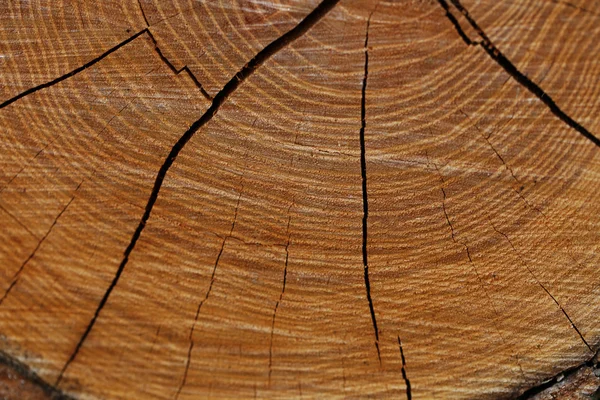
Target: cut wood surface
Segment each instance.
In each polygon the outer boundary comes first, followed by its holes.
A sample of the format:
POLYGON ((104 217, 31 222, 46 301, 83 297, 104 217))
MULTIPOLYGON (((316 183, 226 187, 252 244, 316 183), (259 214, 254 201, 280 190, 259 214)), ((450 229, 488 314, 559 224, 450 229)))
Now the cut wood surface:
POLYGON ((0 2, 0 361, 0 398, 151 399, 244 398, 400 398, 413 399, 598 398, 600 318, 600 3, 594 0, 403 0, 399 1, 317 0, 9 0, 0 2))

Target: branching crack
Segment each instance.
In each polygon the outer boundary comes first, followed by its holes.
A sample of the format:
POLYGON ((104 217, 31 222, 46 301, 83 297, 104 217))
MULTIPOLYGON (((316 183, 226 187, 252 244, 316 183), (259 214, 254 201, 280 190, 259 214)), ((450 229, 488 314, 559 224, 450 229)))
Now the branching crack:
POLYGON ((200 302, 197 308, 194 321, 190 330, 188 341, 189 339, 189 344, 186 364, 182 380, 174 398, 178 399, 186 383, 194 344, 193 334, 198 321, 202 306, 208 299, 212 289, 215 279, 216 272, 227 241, 227 240, 231 238, 237 221, 238 212, 242 194, 244 190, 244 186, 242 184, 238 197, 234 214, 234 217, 228 234, 223 238, 222 243, 214 264, 209 285, 204 297, 200 302))
POLYGON ((154 48, 159 57, 170 69, 175 75, 179 75, 184 70, 198 88, 202 94, 207 100, 212 101, 213 99, 205 90, 202 85, 196 77, 188 67, 189 66, 185 65, 178 70, 175 67, 162 52, 158 45, 157 41, 152 33, 150 29, 150 25, 146 17, 145 13, 141 4, 140 0, 138 0, 138 4, 143 17, 145 22, 147 26, 147 32, 154 45, 154 48))
POLYGON ((93 328, 97 319, 118 282, 133 250, 142 233, 149 218, 167 173, 181 151, 196 132, 211 120, 218 112, 221 106, 236 89, 263 64, 275 54, 303 35, 318 22, 337 4, 340 0, 323 0, 317 7, 293 28, 272 42, 260 51, 231 78, 214 98, 211 105, 203 115, 193 123, 174 145, 158 171, 154 184, 143 214, 129 244, 124 252, 124 256, 117 270, 113 279, 102 298, 88 325, 63 368, 57 380, 57 386, 69 365, 73 362, 90 332, 93 328))
MULTIPOLYGON (((60 218, 75 199, 75 193, 73 195, 66 205, 63 208, 56 217, 51 225, 44 235, 38 242, 36 246, 14 275, 9 286, 6 290, 4 294, 0 299, 0 307, 11 291, 18 282, 24 269, 29 262, 36 254, 38 250, 52 231, 55 226, 60 218)), ((75 190, 75 192, 79 189, 83 182, 82 180, 79 184, 75 190)))
POLYGON ((493 229, 499 234, 505 238, 517 256, 518 256, 522 263, 538 285, 542 288, 553 301, 562 312, 569 322, 571 326, 575 331, 579 337, 592 354, 594 351, 585 339, 581 332, 574 323, 561 304, 557 300, 550 292, 539 280, 522 257, 515 247, 513 243, 508 236, 508 235, 498 230, 491 220, 490 221, 493 229))
POLYGON ((287 241, 285 247, 285 260, 282 283, 282 289, 279 298, 276 303, 274 309, 272 319, 271 330, 270 334, 269 355, 269 364, 268 366, 269 370, 268 375, 269 385, 271 381, 272 369, 273 343, 275 326, 277 312, 280 305, 282 301, 285 292, 287 277, 289 254, 289 247, 291 239, 290 225, 291 221, 291 210, 295 203, 292 200, 292 204, 288 208, 288 219, 286 231, 287 241))
POLYGON ((26 96, 59 83, 81 72, 97 63, 145 33, 147 33, 154 45, 154 48, 160 58, 170 69, 176 75, 180 74, 183 70, 187 73, 194 83, 199 89, 205 98, 212 101, 213 99, 205 90, 199 81, 187 66, 187 65, 178 70, 164 55, 158 46, 157 42, 150 30, 150 25, 147 19, 141 4, 138 0, 138 2, 143 18, 146 23, 146 28, 131 36, 83 65, 59 77, 47 82, 28 89, 9 99, 0 104, 1 109, 26 96))
POLYGON ((379 343, 379 333, 374 306, 371 294, 371 290, 369 278, 368 255, 367 251, 368 229, 368 201, 367 180, 366 157, 365 135, 366 123, 366 93, 368 77, 368 48, 369 30, 372 12, 367 22, 364 49, 365 56, 364 73, 362 88, 361 107, 361 126, 360 130, 361 166, 363 208, 362 229, 362 253, 364 272, 364 278, 367 298, 369 305, 370 311, 375 337, 375 345, 379 362, 381 365, 381 357, 379 343))
POLYGON ((412 400, 411 387, 410 381, 407 376, 406 367, 406 362, 402 344, 401 340, 399 336, 397 336, 398 343, 402 366, 401 367, 401 371, 403 379, 405 383, 406 388, 407 400, 412 400))
POLYGON ((452 13, 446 0, 438 0, 438 2, 445 11, 447 17, 453 25, 464 42, 468 45, 481 46, 491 58, 521 85, 528 90, 546 105, 551 112, 561 120, 596 145, 600 147, 600 139, 590 132, 584 127, 564 112, 546 92, 518 69, 492 42, 483 30, 479 26, 466 9, 462 5, 459 0, 450 0, 454 6, 467 20, 480 37, 482 39, 477 41, 471 40, 464 31, 456 18, 452 13))

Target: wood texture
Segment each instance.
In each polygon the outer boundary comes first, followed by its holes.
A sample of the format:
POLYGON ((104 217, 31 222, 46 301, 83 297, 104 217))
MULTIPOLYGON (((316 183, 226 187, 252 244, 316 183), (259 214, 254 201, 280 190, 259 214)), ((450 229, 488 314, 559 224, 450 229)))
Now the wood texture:
POLYGON ((600 139, 600 22, 600 3, 589 0, 462 0, 342 1, 150 0, 10 0, 0 3, 0 350, 5 354, 0 387, 5 398, 48 396, 86 399, 305 398, 395 398, 422 399, 594 398, 600 341, 600 139), (18 373, 28 385, 14 383, 18 373))

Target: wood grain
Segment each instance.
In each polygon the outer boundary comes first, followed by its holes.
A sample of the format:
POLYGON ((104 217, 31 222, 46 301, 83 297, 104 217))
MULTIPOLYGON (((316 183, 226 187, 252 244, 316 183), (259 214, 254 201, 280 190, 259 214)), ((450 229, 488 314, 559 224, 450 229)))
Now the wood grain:
POLYGON ((600 64, 598 57, 600 7, 594 1, 526 0, 278 1, 114 0, 8 1, 0 4, 0 348, 5 356, 0 394, 7 398, 58 396, 86 399, 166 398, 395 398, 422 399, 586 398, 597 395, 598 350, 600 343, 600 156, 600 64), (22 386, 12 376, 23 376, 22 386))

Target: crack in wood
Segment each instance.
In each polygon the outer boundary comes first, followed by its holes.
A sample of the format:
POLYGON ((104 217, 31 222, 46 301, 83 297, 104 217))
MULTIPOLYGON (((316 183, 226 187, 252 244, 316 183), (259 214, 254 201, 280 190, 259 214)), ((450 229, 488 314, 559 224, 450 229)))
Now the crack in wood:
POLYGON ((450 21, 463 41, 470 46, 479 46, 483 48, 489 56, 522 86, 524 87, 544 103, 551 112, 567 125, 575 130, 594 144, 600 148, 600 139, 589 131, 563 111, 547 93, 539 86, 524 74, 496 47, 459 0, 450 0, 453 5, 467 20, 482 40, 475 41, 469 38, 462 28, 459 22, 450 10, 449 3, 445 0, 437 0, 445 12, 446 16, 450 21))
POLYGON ((181 72, 185 71, 192 80, 201 93, 207 100, 212 101, 213 99, 204 88, 193 72, 185 65, 178 70, 169 60, 163 53, 158 45, 158 43, 150 29, 150 25, 146 17, 145 13, 141 4, 140 0, 138 0, 138 4, 144 20, 147 26, 147 32, 150 38, 154 45, 154 49, 158 55, 160 59, 164 62, 175 75, 179 75, 181 72))
POLYGON ((598 360, 600 356, 600 348, 596 353, 581 364, 568 368, 545 380, 539 384, 525 390, 522 394, 515 398, 515 400, 527 400, 533 398, 534 396, 555 385, 567 378, 575 374, 582 369, 588 367, 596 369, 600 368, 600 363, 598 360))
POLYGON ((149 30, 146 28, 136 33, 103 53, 99 56, 89 61, 83 65, 61 76, 50 81, 36 86, 26 90, 0 104, 0 109, 1 109, 28 95, 36 92, 42 89, 47 88, 63 81, 83 71, 97 63, 137 38, 149 30))
POLYGON ((189 335, 189 344, 185 369, 182 380, 174 398, 178 399, 186 383, 192 356, 193 348, 195 344, 193 337, 194 331, 199 318, 202 307, 208 299, 211 293, 220 259, 224 251, 227 240, 232 238, 237 220, 239 207, 244 188, 243 184, 242 184, 237 201, 233 219, 229 233, 223 238, 220 249, 213 268, 209 285, 204 297, 199 303, 189 335))
POLYGON ((397 336, 398 345, 402 364, 401 367, 401 372, 403 379, 405 383, 406 389, 407 400, 412 400, 411 385, 410 381, 408 378, 406 370, 406 361, 402 344, 400 337, 401 336, 397 336))
MULTIPOLYGON (((36 246, 27 258, 21 265, 17 271, 11 279, 11 282, 9 286, 6 290, 4 294, 0 299, 0 307, 8 296, 20 279, 22 273, 26 266, 29 262, 36 254, 38 250, 50 234, 60 218, 71 204, 74 200, 76 196, 74 194, 68 202, 59 213, 52 223, 47 231, 44 235, 38 242, 36 246)), ((74 191, 75 192, 82 186, 83 179, 78 185, 74 191)))
MULTIPOLYGON (((497 318, 501 317, 496 307, 496 303, 492 298, 486 289, 486 287, 472 258, 469 246, 464 242, 457 239, 455 234, 454 225, 451 220, 446 206, 447 196, 445 188, 446 182, 441 171, 436 163, 429 160, 429 157, 426 153, 426 157, 428 161, 427 165, 432 164, 438 174, 440 182, 440 187, 442 194, 442 209, 446 222, 450 229, 452 241, 456 244, 460 245, 464 248, 469 264, 476 276, 480 288, 487 300, 488 305, 489 305, 497 318)), ((495 319, 492 319, 492 324, 494 329, 504 346, 508 346, 506 339, 498 325, 495 319)), ((523 378, 525 377, 519 354, 516 353, 510 356, 515 358, 515 362, 523 378)))
POLYGON ((169 68, 175 75, 179 75, 181 72, 185 71, 202 94, 207 100, 212 101, 213 99, 206 91, 193 73, 186 65, 178 70, 168 59, 162 52, 159 47, 155 38, 150 30, 150 26, 140 3, 138 2, 143 18, 146 23, 146 28, 138 32, 116 45, 112 47, 97 57, 91 60, 79 67, 50 81, 37 85, 18 94, 0 104, 1 109, 28 95, 52 86, 74 76, 101 61, 108 56, 139 37, 146 32, 154 45, 154 48, 159 57, 169 68))
POLYGON ((580 331, 574 323, 563 307, 545 286, 539 280, 522 257, 515 247, 513 243, 510 239, 507 234, 504 233, 497 229, 495 225, 490 221, 490 222, 494 231, 503 236, 508 242, 515 253, 519 258, 529 273, 534 279, 537 284, 545 291, 559 308, 562 312, 569 322, 571 326, 576 332, 579 337, 592 354, 594 351, 588 343, 580 331))
POLYGON ((368 203, 367 178, 366 153, 365 137, 366 121, 366 93, 368 78, 368 46, 370 22, 373 11, 367 21, 364 48, 365 59, 361 101, 361 124, 359 136, 361 153, 360 156, 362 187, 363 213, 362 224, 362 254, 364 273, 364 280, 366 292, 375 338, 375 345, 380 366, 382 362, 379 343, 379 333, 375 311, 371 293, 371 288, 369 278, 368 253, 367 251, 368 243, 368 216, 369 212, 368 203))
MULTIPOLYGON (((512 168, 492 143, 490 139, 492 134, 486 136, 480 129, 475 122, 473 122, 470 116, 461 109, 459 107, 459 110, 465 117, 471 121, 474 128, 479 132, 490 148, 502 163, 517 185, 517 187, 512 187, 513 191, 526 206, 528 208, 539 214, 542 218, 542 223, 551 234, 558 236, 557 232, 550 226, 550 219, 541 208, 527 199, 522 192, 524 188, 523 182, 517 177, 512 168)), ((567 255, 572 262, 577 265, 582 265, 569 253, 567 255)), ((568 239, 567 243, 572 246, 572 242, 568 239)))
MULTIPOLYGON (((167 173, 181 151, 198 130, 211 120, 218 112, 221 106, 233 92, 263 64, 274 55, 302 36, 317 23, 330 11, 335 7, 339 0, 323 0, 319 5, 292 29, 273 41, 259 52, 250 60, 225 84, 223 88, 214 98, 211 105, 203 115, 191 125, 188 129, 173 146, 165 159, 158 172, 144 212, 127 248, 125 249, 123 258, 111 282, 107 288, 92 317, 70 356, 63 367, 56 381, 56 386, 60 383, 69 366, 76 358, 87 337, 93 328, 100 314, 112 292, 116 286, 142 233, 150 216, 167 173)), ((146 29, 138 34, 145 33, 146 29)))
POLYGON ((293 199, 292 202, 288 208, 288 221, 286 230, 287 240, 285 247, 285 261, 282 282, 282 287, 279 298, 276 303, 273 312, 270 336, 269 352, 268 377, 269 385, 270 385, 272 373, 273 345, 274 334, 276 318, 277 312, 279 307, 282 302, 285 291, 287 279, 288 266, 289 256, 289 247, 291 239, 290 225, 291 223, 291 210, 295 204, 295 199, 293 199))
MULTIPOLYGON (((28 233, 33 237, 38 240, 40 240, 40 238, 35 234, 22 222, 11 212, 7 209, 0 202, 0 210, 4 211, 8 216, 12 219, 28 233)), ((0 193, 1 195, 1 191, 0 189, 0 193)))

